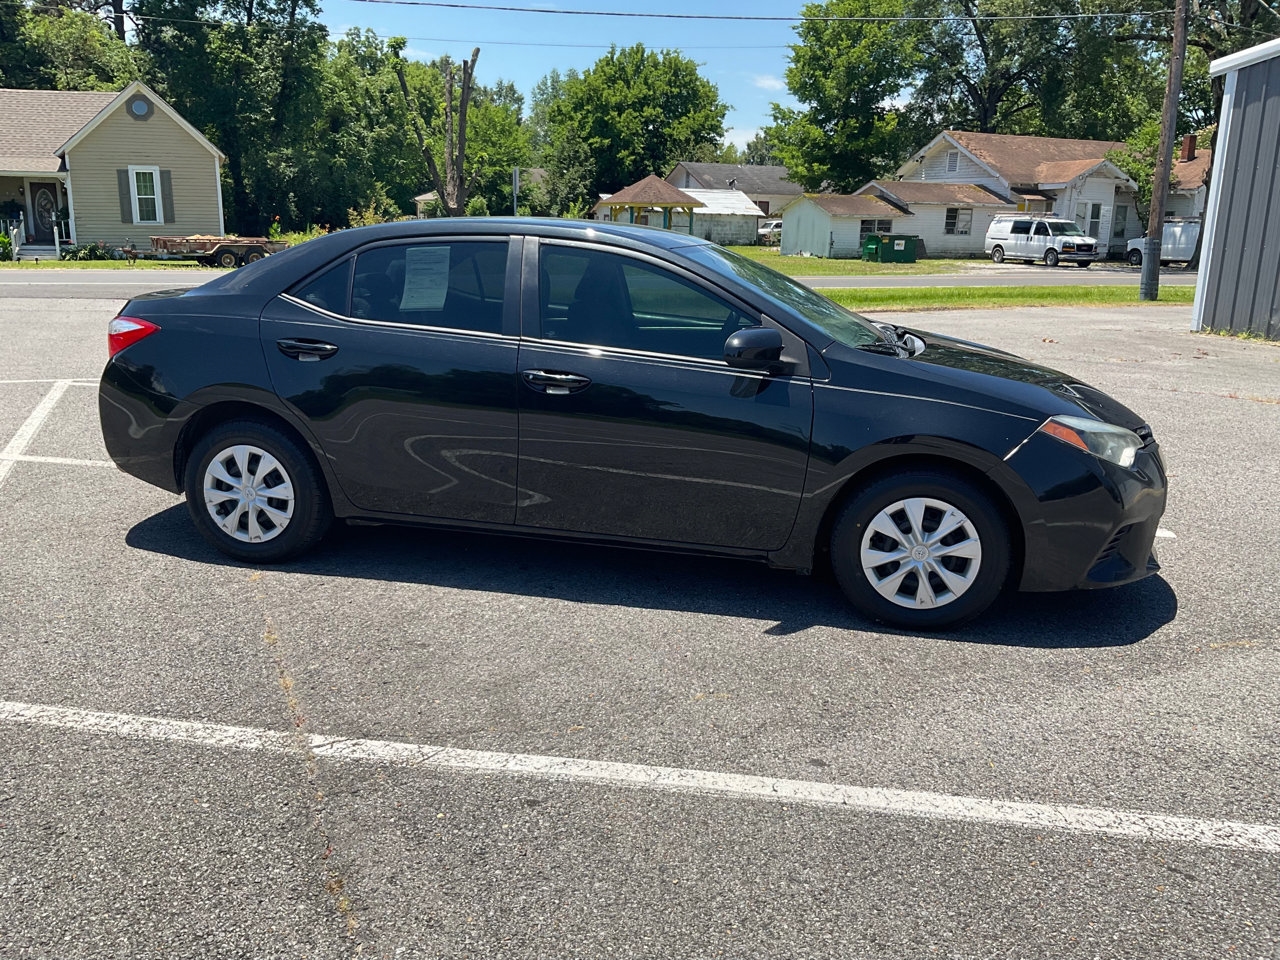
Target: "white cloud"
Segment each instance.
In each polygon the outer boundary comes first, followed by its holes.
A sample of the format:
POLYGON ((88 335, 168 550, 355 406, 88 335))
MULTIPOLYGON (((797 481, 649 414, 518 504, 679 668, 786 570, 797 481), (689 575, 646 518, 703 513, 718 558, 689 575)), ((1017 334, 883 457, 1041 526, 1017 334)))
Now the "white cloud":
POLYGON ((439 53, 406 46, 402 54, 406 60, 417 60, 425 63, 429 63, 440 57, 439 53))
POLYGON ((755 87, 766 90, 777 91, 784 90, 786 87, 785 83, 779 76, 764 74, 766 75, 754 75, 753 82, 755 87))

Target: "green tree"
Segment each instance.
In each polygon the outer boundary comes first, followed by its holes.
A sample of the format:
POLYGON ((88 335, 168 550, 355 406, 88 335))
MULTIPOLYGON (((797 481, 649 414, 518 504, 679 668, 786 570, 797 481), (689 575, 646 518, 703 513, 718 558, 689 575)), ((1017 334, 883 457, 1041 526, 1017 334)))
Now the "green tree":
POLYGON ((672 51, 654 52, 639 44, 626 48, 614 48, 578 77, 561 79, 562 94, 549 109, 552 143, 549 154, 568 167, 559 172, 561 202, 570 203, 592 193, 613 192, 652 173, 663 174, 680 160, 715 154, 724 133, 723 120, 728 109, 712 83, 699 75, 696 62, 672 51), (581 176, 587 189, 575 197, 569 184, 581 176))
POLYGON ((791 63, 786 72, 787 89, 803 105, 798 110, 773 104, 773 127, 767 132, 775 157, 788 168, 793 178, 812 191, 827 186, 840 191, 852 191, 893 165, 906 150, 895 103, 910 81, 919 62, 914 25, 901 19, 907 12, 903 0, 830 0, 824 3, 810 3, 803 8, 805 19, 795 28, 800 42, 791 47, 791 63), (885 18, 881 20, 832 20, 836 18, 885 18))
POLYGON ((78 10, 55 10, 48 13, 35 13, 28 18, 22 33, 23 38, 40 63, 38 79, 41 85, 60 90, 119 90, 140 75, 132 52, 125 42, 118 38, 103 21, 89 13, 78 10))
POLYGON ((31 15, 24 5, 0 2, 0 87, 25 88, 33 86, 39 66, 39 57, 31 47, 25 34, 26 25, 31 15))
POLYGON ((749 165, 778 165, 780 162, 775 153, 774 147, 766 131, 760 131, 748 141, 743 151, 743 163, 749 165))

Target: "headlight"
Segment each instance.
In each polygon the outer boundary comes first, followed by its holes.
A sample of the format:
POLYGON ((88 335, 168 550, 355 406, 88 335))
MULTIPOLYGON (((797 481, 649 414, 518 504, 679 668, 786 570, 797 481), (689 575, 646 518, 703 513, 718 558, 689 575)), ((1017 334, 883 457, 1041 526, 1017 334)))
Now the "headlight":
POLYGON ((1138 450, 1144 445, 1142 439, 1128 429, 1089 418, 1069 416, 1055 416, 1046 421, 1038 430, 1098 457, 1126 468, 1132 467, 1138 450))

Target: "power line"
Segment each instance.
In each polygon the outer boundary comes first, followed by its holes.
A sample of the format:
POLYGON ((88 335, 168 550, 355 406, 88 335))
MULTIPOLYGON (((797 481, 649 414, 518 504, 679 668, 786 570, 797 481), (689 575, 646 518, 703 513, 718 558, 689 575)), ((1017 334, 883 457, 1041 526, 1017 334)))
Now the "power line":
MULTIPOLYGON (((758 16, 715 14, 690 14, 626 11, 577 10, 450 2, 446 0, 348 0, 348 2, 458 10, 550 15, 695 21, 784 23, 821 22, 883 23, 914 22, 943 23, 948 22, 965 23, 970 22, 1023 21, 1134 18, 1133 12, 1006 15, 952 16, 823 16, 817 17, 795 16, 758 16)), ((1173 10, 1147 11, 1143 16, 1172 15, 1173 10)))

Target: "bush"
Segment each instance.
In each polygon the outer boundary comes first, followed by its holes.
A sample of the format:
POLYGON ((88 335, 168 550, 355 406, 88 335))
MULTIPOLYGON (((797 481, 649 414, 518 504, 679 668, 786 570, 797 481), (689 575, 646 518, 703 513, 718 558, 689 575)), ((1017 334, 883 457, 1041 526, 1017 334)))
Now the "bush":
POLYGON ((12 261, 13 257, 12 250, 12 244, 10 239, 7 235, 0 234, 0 262, 7 262, 12 261))
POLYGON ((471 217, 478 217, 489 216, 489 211, 487 202, 483 196, 476 195, 469 199, 465 208, 465 215, 471 217))
POLYGON ((63 248, 60 259, 70 261, 98 261, 120 259, 122 255, 116 248, 100 241, 96 243, 86 243, 63 248))

